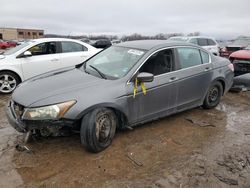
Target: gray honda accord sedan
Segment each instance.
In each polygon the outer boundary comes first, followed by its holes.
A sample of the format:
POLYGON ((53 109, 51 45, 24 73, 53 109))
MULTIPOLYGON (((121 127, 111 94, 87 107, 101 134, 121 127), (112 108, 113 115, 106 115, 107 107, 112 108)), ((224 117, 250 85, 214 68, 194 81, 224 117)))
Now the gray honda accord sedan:
POLYGON ((38 134, 44 136, 59 135, 67 130, 80 131, 81 142, 89 150, 93 152, 100 152, 110 145, 117 129, 130 128, 139 124, 154 120, 179 112, 199 106, 207 109, 215 107, 219 103, 222 96, 228 91, 232 84, 234 74, 233 65, 226 59, 214 56, 202 48, 193 44, 161 41, 163 40, 148 40, 122 43, 111 47, 101 52, 79 65, 44 74, 23 82, 14 92, 7 108, 7 115, 10 123, 18 132, 38 134))

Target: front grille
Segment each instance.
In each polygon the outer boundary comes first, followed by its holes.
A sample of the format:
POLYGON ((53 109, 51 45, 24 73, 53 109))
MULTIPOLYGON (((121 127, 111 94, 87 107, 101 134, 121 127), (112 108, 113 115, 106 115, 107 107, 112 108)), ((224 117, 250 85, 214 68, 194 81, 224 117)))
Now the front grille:
POLYGON ((15 114, 16 117, 20 119, 22 116, 24 112, 24 106, 23 106, 19 104, 14 101, 11 101, 11 105, 12 109, 15 114))
POLYGON ((250 61, 249 59, 245 60, 245 59, 238 60, 239 59, 233 61, 236 71, 249 72, 250 70, 250 61))

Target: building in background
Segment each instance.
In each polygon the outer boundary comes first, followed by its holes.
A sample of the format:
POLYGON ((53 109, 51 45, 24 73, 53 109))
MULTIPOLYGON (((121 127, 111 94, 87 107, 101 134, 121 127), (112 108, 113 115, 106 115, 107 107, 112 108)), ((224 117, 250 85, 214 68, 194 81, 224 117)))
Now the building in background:
POLYGON ((44 30, 33 29, 29 29, 13 28, 0 28, 0 39, 5 40, 21 40, 30 39, 43 38, 44 36, 44 30))

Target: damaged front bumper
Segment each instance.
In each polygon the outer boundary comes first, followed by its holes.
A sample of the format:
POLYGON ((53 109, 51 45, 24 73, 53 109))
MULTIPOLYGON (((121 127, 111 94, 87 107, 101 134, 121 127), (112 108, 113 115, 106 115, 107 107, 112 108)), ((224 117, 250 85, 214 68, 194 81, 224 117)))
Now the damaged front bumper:
POLYGON ((20 116, 18 116, 16 110, 15 112, 14 102, 10 101, 6 109, 6 113, 9 124, 19 132, 24 133, 25 133, 32 130, 42 130, 47 128, 51 128, 56 129, 58 130, 62 128, 67 127, 73 128, 75 124, 75 121, 71 120, 64 119, 56 120, 22 120, 20 116))
POLYGON ((19 132, 23 133, 27 132, 25 125, 21 120, 20 122, 20 119, 16 117, 16 115, 12 109, 11 102, 9 102, 9 104, 6 109, 6 113, 9 124, 19 132))

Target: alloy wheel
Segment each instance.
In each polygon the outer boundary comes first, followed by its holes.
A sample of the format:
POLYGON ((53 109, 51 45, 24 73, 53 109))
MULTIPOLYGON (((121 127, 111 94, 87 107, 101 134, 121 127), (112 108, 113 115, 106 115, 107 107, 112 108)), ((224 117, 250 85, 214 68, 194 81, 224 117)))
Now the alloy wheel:
POLYGON ((2 74, 4 75, 0 75, 0 92, 5 93, 9 93, 13 91, 16 87, 17 86, 17 82, 15 78, 13 76, 6 74, 2 74))

